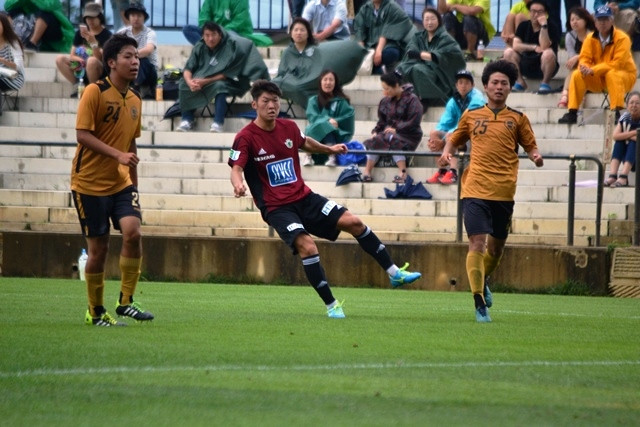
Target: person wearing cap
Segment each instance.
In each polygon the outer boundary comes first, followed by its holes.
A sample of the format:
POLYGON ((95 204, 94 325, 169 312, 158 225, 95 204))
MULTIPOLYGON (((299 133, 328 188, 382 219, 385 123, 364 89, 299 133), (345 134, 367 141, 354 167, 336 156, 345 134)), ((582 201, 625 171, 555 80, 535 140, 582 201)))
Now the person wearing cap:
POLYGON ((578 68, 572 72, 569 88, 568 112, 558 120, 559 123, 572 124, 577 123, 577 112, 586 92, 598 93, 608 91, 610 109, 616 111, 623 109, 625 105, 624 100, 625 96, 633 87, 636 81, 637 69, 632 57, 630 37, 623 31, 615 28, 612 8, 605 5, 598 8, 595 13, 595 24, 596 30, 585 38, 580 53, 578 68))
MULTIPOLYGON (((82 17, 84 25, 80 25, 76 32, 71 50, 69 55, 58 55, 56 59, 56 65, 61 74, 72 84, 77 85, 78 79, 73 71, 78 67, 84 68, 86 72, 84 79, 86 83, 93 83, 103 76, 104 70, 102 59, 102 47, 111 36, 113 34, 105 27, 105 18, 101 4, 96 3, 87 3, 84 9, 82 17)), ((71 96, 72 97, 77 97, 77 88, 71 96)))
POLYGON ((153 99, 158 77, 157 73, 157 69, 159 65, 157 49, 157 37, 156 32, 144 24, 148 20, 149 16, 144 5, 138 2, 134 2, 129 5, 125 12, 126 19, 129 20, 130 25, 117 31, 120 34, 124 34, 135 39, 138 43, 138 56, 140 60, 140 66, 138 76, 133 86, 138 90, 144 99, 153 99))
POLYGON ((33 30, 24 43, 24 50, 30 52, 44 51, 51 52, 67 52, 71 47, 74 35, 74 31, 73 26, 63 11, 62 5, 59 0, 6 0, 4 3, 4 9, 13 18, 15 23, 17 18, 21 15, 24 17, 32 16, 35 20, 33 30))
POLYGON ((548 21, 548 6, 544 0, 532 0, 527 5, 530 15, 530 19, 521 23, 517 28, 512 47, 505 48, 504 59, 514 63, 518 69, 518 78, 512 90, 514 92, 523 92, 528 88, 523 78, 542 79, 537 94, 547 94, 553 91, 549 84, 551 80, 559 70, 559 64, 557 60, 557 52, 561 34, 560 29, 552 22, 548 21))
POLYGON ((614 27, 623 31, 632 37, 636 34, 636 19, 638 16, 638 10, 640 7, 640 0, 630 0, 617 2, 613 1, 599 0, 595 0, 593 7, 595 11, 602 6, 607 6, 612 9, 614 20, 614 27))
POLYGON ((490 5, 490 0, 437 0, 437 7, 438 11, 442 16, 443 21, 447 31, 458 43, 462 49, 466 49, 465 56, 465 60, 477 60, 477 46, 481 39, 486 47, 494 36, 496 31, 491 22, 490 5))
MULTIPOLYGON (((429 149, 433 152, 442 151, 445 145, 447 139, 456 129, 463 112, 468 109, 472 109, 483 106, 486 102, 482 94, 478 89, 474 87, 474 78, 472 73, 467 70, 460 70, 455 75, 456 82, 455 84, 456 90, 445 106, 445 110, 434 130, 430 132, 428 144, 429 149)), ((432 184, 438 183, 447 185, 456 183, 458 179, 457 168, 458 160, 455 156, 450 159, 449 168, 439 168, 426 182, 432 184)), ((465 151, 466 147, 462 147, 459 151, 465 151)))
POLYGON ((424 114, 429 106, 444 105, 454 92, 455 84, 455 73, 466 66, 463 54, 457 42, 445 29, 440 15, 437 10, 431 7, 427 7, 423 10, 422 17, 424 30, 417 33, 411 38, 407 46, 407 51, 402 61, 396 69, 402 74, 404 79, 414 85, 416 95, 421 99, 424 114))

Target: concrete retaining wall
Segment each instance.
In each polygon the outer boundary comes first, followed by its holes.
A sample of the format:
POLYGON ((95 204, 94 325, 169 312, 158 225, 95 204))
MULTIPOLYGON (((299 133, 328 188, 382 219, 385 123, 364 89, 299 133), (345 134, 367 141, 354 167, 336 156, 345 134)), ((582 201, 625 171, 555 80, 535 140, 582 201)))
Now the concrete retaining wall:
MULTIPOLYGON (((181 281, 204 281, 211 277, 223 278, 232 281, 307 284, 299 259, 279 239, 191 238, 144 236, 143 241, 143 274, 154 279, 175 279, 181 281)), ((502 262, 492 278, 495 282, 507 284, 519 289, 541 289, 572 280, 587 284, 595 294, 607 294, 611 261, 606 248, 588 248, 513 246, 508 245, 502 262)), ((75 274, 73 269, 81 248, 86 246, 83 238, 79 235, 26 232, 3 232, 2 276, 69 277, 75 274)), ((422 272, 424 277, 411 288, 430 290, 450 290, 450 278, 457 279, 456 290, 469 290, 465 269, 467 244, 387 244, 393 259, 400 267, 406 261, 411 262, 411 268, 422 272)), ((327 242, 318 240, 318 245, 322 261, 331 284, 343 286, 389 288, 388 278, 373 259, 354 242, 327 242)), ((121 236, 113 235, 107 267, 107 277, 119 277, 118 260, 121 236)))

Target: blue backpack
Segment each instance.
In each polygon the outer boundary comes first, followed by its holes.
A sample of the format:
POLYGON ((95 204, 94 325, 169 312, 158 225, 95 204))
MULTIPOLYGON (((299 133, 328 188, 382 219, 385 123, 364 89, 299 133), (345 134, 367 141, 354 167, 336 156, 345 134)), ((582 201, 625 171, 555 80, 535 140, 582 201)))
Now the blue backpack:
MULTIPOLYGON (((359 154, 349 152, 345 154, 339 154, 336 159, 339 166, 343 166, 355 164, 362 165, 366 163, 366 154, 359 154)), ((362 143, 354 140, 345 144, 349 150, 366 150, 362 143)))

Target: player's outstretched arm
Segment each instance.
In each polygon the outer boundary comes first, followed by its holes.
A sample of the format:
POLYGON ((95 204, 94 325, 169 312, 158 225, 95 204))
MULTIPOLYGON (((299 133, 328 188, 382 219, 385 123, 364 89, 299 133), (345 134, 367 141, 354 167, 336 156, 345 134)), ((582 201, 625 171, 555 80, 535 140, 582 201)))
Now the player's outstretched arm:
POLYGON ((347 148, 345 144, 337 144, 330 146, 323 144, 308 136, 306 137, 305 143, 301 147, 304 151, 312 153, 325 154, 343 154, 347 152, 347 148))
POLYGON ((230 177, 231 181, 234 191, 234 196, 238 198, 246 195, 246 187, 243 182, 243 168, 239 166, 235 165, 232 168, 230 177))

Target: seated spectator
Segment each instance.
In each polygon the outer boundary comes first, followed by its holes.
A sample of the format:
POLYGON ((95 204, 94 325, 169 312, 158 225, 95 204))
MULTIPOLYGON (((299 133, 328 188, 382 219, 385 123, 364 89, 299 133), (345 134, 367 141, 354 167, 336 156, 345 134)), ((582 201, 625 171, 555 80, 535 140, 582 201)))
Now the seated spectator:
POLYGON ((569 12, 571 31, 566 34, 565 39, 565 46, 568 58, 564 66, 570 71, 564 81, 562 94, 557 106, 561 108, 567 108, 568 104, 568 89, 571 76, 571 72, 577 68, 580 55, 581 48, 584 41, 589 34, 595 30, 595 25, 593 17, 585 8, 579 7, 575 7, 569 12))
MULTIPOLYGON (((318 95, 312 96, 309 100, 306 111, 308 124, 305 130, 306 135, 326 145, 332 145, 349 142, 353 136, 355 125, 355 110, 350 104, 350 99, 343 91, 336 73, 331 70, 326 70, 320 75, 318 95)), ((314 165, 314 160, 310 154, 304 154, 302 166, 310 166, 314 165)), ((335 155, 330 155, 325 165, 333 167, 337 165, 335 155)), ((327 157, 318 154, 317 160, 320 156, 327 157)))
POLYGON ((640 0, 628 0, 624 2, 616 2, 601 0, 595 0, 593 7, 595 11, 602 6, 607 6, 612 10, 614 19, 614 26, 618 29, 623 31, 632 37, 636 34, 636 19, 638 16, 638 10, 640 7, 640 0))
POLYGON ((141 96, 145 99, 153 99, 158 78, 157 69, 159 65, 157 49, 157 37, 156 32, 144 24, 148 20, 149 16, 143 3, 133 2, 125 11, 125 18, 130 21, 130 26, 121 29, 116 33, 124 34, 135 39, 138 44, 138 55, 140 63, 138 75, 132 87, 139 91, 141 96))
MULTIPOLYGON (((481 92, 474 87, 474 79, 472 73, 466 70, 462 70, 455 73, 456 82, 455 84, 456 90, 453 95, 446 104, 445 110, 434 130, 430 132, 428 146, 431 151, 436 152, 443 150, 447 139, 457 129, 458 123, 463 112, 468 109, 472 109, 483 106, 486 102, 481 92)), ((431 177, 426 182, 432 184, 438 183, 447 185, 456 183, 458 179, 457 170, 458 158, 453 155, 449 162, 449 169, 445 168, 441 168, 431 177)))
MULTIPOLYGON (((372 132, 372 138, 365 140, 363 144, 368 150, 415 151, 421 140, 423 135, 421 127, 422 107, 418 97, 413 92, 412 84, 402 84, 402 80, 398 73, 392 72, 381 75, 381 82, 384 96, 378 106, 378 121, 372 132)), ((392 180, 396 183, 405 183, 407 167, 406 157, 402 155, 393 155, 392 157, 400 172, 392 180)), ((371 154, 367 158, 363 181, 372 182, 372 171, 380 156, 371 154)))
POLYGON ((62 5, 59 0, 6 0, 3 7, 16 22, 21 14, 25 18, 34 20, 33 28, 29 34, 18 34, 22 39, 25 51, 38 52, 36 51, 62 52, 66 52, 70 50, 74 34, 73 27, 71 23, 63 12, 62 5))
POLYGON ((268 78, 268 70, 254 44, 248 39, 228 33, 217 24, 210 21, 205 23, 203 27, 203 37, 194 47, 183 70, 183 76, 179 83, 179 104, 181 109, 182 119, 180 124, 176 131, 185 132, 193 129, 195 109, 208 105, 212 99, 215 107, 213 122, 210 128, 210 132, 222 132, 227 109, 226 96, 242 96, 248 91, 251 81, 268 78))
POLYGON ((277 75, 273 80, 279 87, 285 98, 306 110, 310 97, 317 95, 318 85, 321 73, 325 70, 330 69, 334 71, 343 84, 347 84, 353 80, 360 64, 366 53, 365 49, 356 42, 351 40, 332 40, 318 45, 313 36, 311 25, 306 19, 299 17, 292 21, 289 32, 291 43, 283 52, 279 64, 277 75))
POLYGON ((595 13, 595 23, 596 31, 587 36, 582 46, 578 68, 572 72, 569 87, 569 93, 568 112, 559 119, 559 123, 573 124, 577 123, 577 112, 587 91, 598 93, 607 90, 611 110, 620 110, 624 108, 624 95, 631 90, 636 82, 637 70, 631 52, 631 41, 626 33, 615 28, 613 24, 613 11, 607 6, 601 6, 595 13))
POLYGON ((350 35, 347 19, 347 8, 344 0, 311 0, 305 7, 302 14, 303 18, 310 22, 312 26, 314 39, 319 42, 324 40, 339 39, 349 39, 350 35))
POLYGON ((466 60, 477 60, 477 46, 480 39, 487 46, 495 34, 495 29, 491 23, 490 8, 490 0, 438 0, 438 12, 442 15, 444 24, 447 31, 459 44, 462 49, 466 49, 465 56, 466 60))
POLYGON ((604 184, 605 186, 616 187, 625 187, 629 185, 628 175, 635 165, 637 140, 636 142, 637 130, 640 126, 640 92, 632 91, 627 98, 627 111, 621 116, 612 136, 615 141, 612 156, 610 167, 610 173, 604 184), (622 168, 621 172, 618 176, 618 170, 622 163, 622 168))
POLYGON ((21 89, 25 82, 23 56, 23 49, 21 41, 13 29, 9 15, 0 11, 0 68, 16 72, 11 77, 5 73, 0 73, 0 92, 12 91, 21 89))
POLYGON ((560 68, 557 59, 558 44, 561 36, 560 31, 552 22, 548 22, 547 13, 547 3, 543 0, 531 0, 528 4, 530 15, 530 20, 522 22, 517 28, 512 48, 505 48, 504 59, 514 63, 518 69, 518 78, 511 92, 522 92, 528 89, 523 77, 527 77, 542 80, 538 90, 538 94, 547 94, 552 92, 549 82, 560 68))
POLYGON ((429 105, 443 105, 453 93, 455 84, 455 73, 459 70, 465 68, 465 62, 461 49, 455 40, 447 32, 442 24, 442 18, 434 8, 426 7, 422 14, 424 30, 414 34, 407 46, 407 51, 403 60, 398 66, 398 70, 406 81, 413 84, 417 95, 421 100, 423 107, 423 114, 427 109, 429 105))
MULTIPOLYGON (((93 83, 103 76, 104 70, 102 59, 102 47, 111 36, 112 34, 105 26, 105 18, 101 4, 96 3, 89 3, 84 7, 83 18, 84 25, 81 25, 74 38, 72 47, 69 55, 59 55, 56 59, 56 65, 61 74, 72 84, 77 85, 79 79, 82 79, 89 83, 93 83)), ((77 88, 71 96, 72 97, 77 97, 77 88)))
POLYGON ((513 5, 510 11, 507 15, 501 31, 501 37, 507 46, 512 47, 513 39, 515 36, 515 30, 521 23, 530 19, 530 18, 526 0, 521 0, 513 5))
POLYGON ((368 0, 360 9, 354 20, 354 30, 356 40, 367 49, 374 49, 373 64, 373 74, 381 74, 392 71, 396 63, 402 58, 407 44, 415 32, 415 28, 404 10, 393 0, 368 0))
POLYGON ((203 26, 205 22, 211 21, 219 25, 227 31, 249 39, 257 46, 269 46, 274 43, 266 34, 258 33, 254 33, 250 12, 248 0, 204 0, 199 13, 198 26, 192 25, 186 25, 183 29, 183 33, 186 39, 194 46, 201 39, 203 26))

